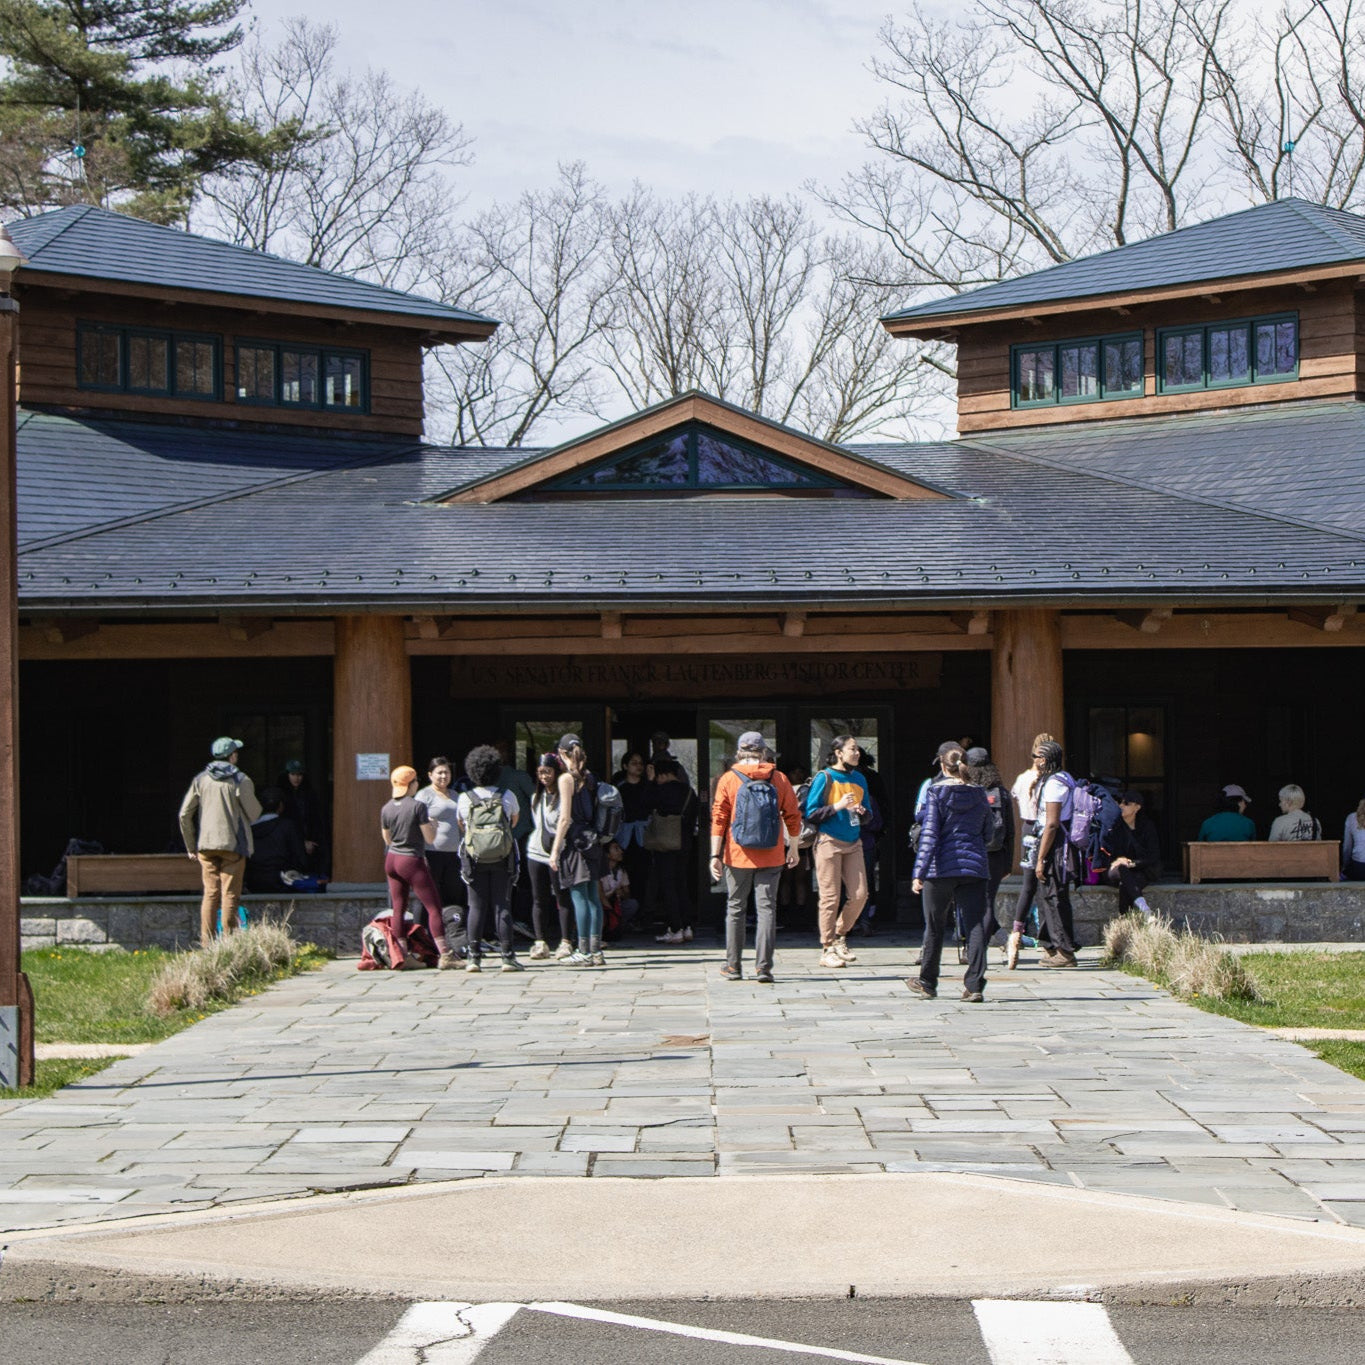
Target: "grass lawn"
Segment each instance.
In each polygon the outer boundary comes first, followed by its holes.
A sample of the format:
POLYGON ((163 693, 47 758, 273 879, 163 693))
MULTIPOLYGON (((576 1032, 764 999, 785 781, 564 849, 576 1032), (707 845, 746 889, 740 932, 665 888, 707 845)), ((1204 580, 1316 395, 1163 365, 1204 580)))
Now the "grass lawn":
MULTIPOLYGON (((146 1008, 147 993, 160 968, 181 955, 154 948, 135 952, 97 952, 76 947, 25 952, 21 964, 29 979, 35 996, 36 1040, 41 1043, 88 1043, 113 1044, 158 1042, 234 1002, 218 1000, 201 1008, 180 1010, 159 1018, 146 1008)), ((37 1085, 24 1091, 0 1090, 0 1098, 38 1098, 103 1069, 117 1058, 55 1059, 37 1062, 37 1085)), ((325 956, 313 948, 298 953, 297 964, 299 971, 321 964, 325 956)), ((253 982, 241 994, 254 994, 265 983, 253 982)))
MULTIPOLYGON (((1303 1027, 1365 1030, 1365 952, 1329 953, 1300 952, 1246 953, 1241 959, 1266 999, 1258 1003, 1196 999, 1190 1002, 1210 1012, 1269 1028, 1303 1027)), ((1365 1080, 1365 1042, 1345 1040, 1325 1040, 1303 1044, 1324 1060, 1365 1080)))

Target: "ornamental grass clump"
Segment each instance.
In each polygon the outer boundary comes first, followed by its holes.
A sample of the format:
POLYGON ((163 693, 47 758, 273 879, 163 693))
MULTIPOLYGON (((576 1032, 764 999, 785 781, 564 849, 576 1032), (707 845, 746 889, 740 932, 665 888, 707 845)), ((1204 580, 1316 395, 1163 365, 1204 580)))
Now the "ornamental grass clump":
POLYGON ((310 945, 298 945, 291 939, 286 922, 262 921, 243 930, 217 939, 209 946, 180 954, 159 972, 148 993, 148 1009, 162 1018, 181 1010, 196 1010, 229 1001, 291 973, 300 958, 317 953, 310 945))
POLYGON ((1263 997, 1241 959, 1222 946, 1184 930, 1174 932, 1167 918, 1158 914, 1147 918, 1130 913, 1109 922, 1104 932, 1106 961, 1152 979, 1181 997, 1256 1002, 1263 997))

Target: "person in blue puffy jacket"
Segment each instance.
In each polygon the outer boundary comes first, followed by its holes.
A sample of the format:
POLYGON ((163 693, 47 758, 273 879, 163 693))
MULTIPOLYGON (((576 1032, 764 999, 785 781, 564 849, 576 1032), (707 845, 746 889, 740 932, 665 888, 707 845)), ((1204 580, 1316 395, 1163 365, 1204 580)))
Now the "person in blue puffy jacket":
POLYGON ((973 784, 961 747, 950 747, 938 755, 944 780, 929 789, 924 802, 921 831, 914 868, 913 891, 922 894, 925 924, 920 974, 906 983, 914 995, 927 999, 936 998, 944 933, 949 914, 955 905, 967 938, 968 962, 961 999, 978 1004, 983 1000, 987 944, 989 939, 987 894, 990 872, 987 848, 994 820, 985 790, 973 784))

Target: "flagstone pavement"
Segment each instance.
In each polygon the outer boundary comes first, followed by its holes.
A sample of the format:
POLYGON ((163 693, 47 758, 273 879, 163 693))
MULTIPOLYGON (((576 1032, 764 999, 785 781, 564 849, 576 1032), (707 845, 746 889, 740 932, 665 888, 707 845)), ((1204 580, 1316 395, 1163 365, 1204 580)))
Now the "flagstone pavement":
POLYGON ((635 1176, 960 1171, 1365 1226, 1365 1086, 1288 1040, 1185 1006, 1144 981, 1086 964, 1078 971, 1044 971, 1025 960, 1014 974, 993 966, 984 1006, 959 1002, 961 968, 948 966, 937 1002, 914 1000, 905 987, 911 948, 878 938, 844 971, 818 969, 814 950, 779 943, 776 986, 722 980, 715 945, 616 950, 604 971, 532 963, 524 973, 358 973, 352 959, 282 984, 45 1100, 0 1103, 0 1230, 53 1226, 345 1189, 492 1175, 635 1176))

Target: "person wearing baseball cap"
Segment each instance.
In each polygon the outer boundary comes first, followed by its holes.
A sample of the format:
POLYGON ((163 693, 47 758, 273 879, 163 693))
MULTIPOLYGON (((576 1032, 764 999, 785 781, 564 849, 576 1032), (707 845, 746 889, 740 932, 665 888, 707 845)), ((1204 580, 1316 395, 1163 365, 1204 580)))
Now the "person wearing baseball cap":
POLYGON ((439 954, 438 968, 446 970, 456 967, 456 959, 446 940, 440 897, 425 858, 426 846, 435 842, 436 826, 425 803, 416 797, 418 779, 416 769, 402 764, 391 771, 392 799, 381 809, 381 835, 386 847, 384 867, 389 890, 391 909, 391 930, 397 954, 393 965, 397 970, 413 964, 407 941, 406 913, 410 896, 415 896, 426 911, 427 925, 439 954))
POLYGON ((1198 842, 1247 842, 1257 840, 1256 825, 1245 812, 1252 800, 1241 785, 1227 784, 1221 789, 1220 798, 1221 808, 1202 823, 1198 835, 1198 842))
POLYGON ((240 740, 224 735, 211 744, 212 761, 192 780, 179 809, 180 830, 188 856, 200 863, 203 891, 201 903, 201 944, 211 945, 221 916, 221 932, 225 937, 236 929, 247 859, 253 851, 252 824, 263 812, 251 779, 237 767, 236 758, 244 746, 240 740))
POLYGON ((725 880, 727 899, 726 922, 726 962, 720 974, 728 980, 741 980, 747 906, 752 891, 756 910, 755 966, 757 982, 772 983, 776 934, 776 903, 778 884, 784 866, 795 866, 799 857, 800 812, 794 790, 786 776, 766 757, 770 748, 760 731, 748 731, 739 735, 734 763, 718 780, 712 809, 710 830, 711 848, 710 873, 713 881, 725 880))

